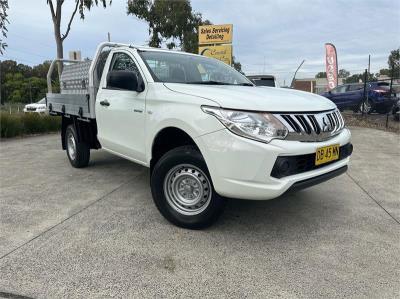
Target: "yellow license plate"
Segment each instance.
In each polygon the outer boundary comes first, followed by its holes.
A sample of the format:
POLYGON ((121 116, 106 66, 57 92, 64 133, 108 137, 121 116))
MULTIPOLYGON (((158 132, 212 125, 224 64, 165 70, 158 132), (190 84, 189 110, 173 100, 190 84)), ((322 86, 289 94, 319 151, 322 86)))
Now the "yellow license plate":
POLYGON ((339 159, 339 144, 334 144, 336 145, 332 145, 318 148, 316 151, 315 160, 315 165, 319 165, 323 164, 339 159))

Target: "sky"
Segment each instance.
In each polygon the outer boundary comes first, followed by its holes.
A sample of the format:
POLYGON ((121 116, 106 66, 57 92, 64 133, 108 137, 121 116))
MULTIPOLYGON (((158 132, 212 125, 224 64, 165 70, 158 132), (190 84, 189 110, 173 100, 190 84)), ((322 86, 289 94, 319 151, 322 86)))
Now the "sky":
MULTIPOLYGON (((392 0, 349 0, 345 1, 337 0, 324 1, 312 0, 246 0, 191 0, 193 10, 202 13, 204 19, 208 19, 214 24, 233 24, 233 55, 241 62, 243 71, 247 74, 262 73, 275 75, 281 83, 289 84, 297 67, 304 58, 305 62, 296 77, 301 78, 313 78, 317 72, 324 71, 324 44, 329 41, 337 47, 339 68, 344 68, 353 73, 361 73, 368 65, 368 55, 371 54, 371 72, 377 72, 382 68, 387 68, 387 58, 391 50, 400 47, 400 1, 392 0)), ((1 59, 12 59, 25 64, 34 65, 55 57, 56 51, 50 12, 45 0, 10 0, 8 35, 6 41, 9 46, 1 59)), ((64 56, 67 57, 70 50, 80 50, 83 57, 93 57, 97 44, 107 39, 107 32, 111 32, 111 41, 144 45, 148 42, 148 28, 147 24, 131 15, 127 15, 127 0, 113 0, 111 6, 105 9, 101 7, 93 7, 83 21, 76 15, 70 33, 64 44, 64 56)), ((63 18, 63 27, 65 32, 66 24, 73 9, 74 0, 65 0, 63 18)))

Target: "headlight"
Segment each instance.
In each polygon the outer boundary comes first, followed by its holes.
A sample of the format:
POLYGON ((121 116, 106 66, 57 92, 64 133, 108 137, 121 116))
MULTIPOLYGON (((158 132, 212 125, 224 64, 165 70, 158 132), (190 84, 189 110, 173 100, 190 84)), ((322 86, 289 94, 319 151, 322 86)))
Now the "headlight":
POLYGON ((233 133, 248 138, 267 143, 274 139, 283 139, 288 135, 288 130, 279 120, 269 113, 253 112, 232 110, 215 107, 206 106, 202 106, 203 111, 214 116, 233 133))

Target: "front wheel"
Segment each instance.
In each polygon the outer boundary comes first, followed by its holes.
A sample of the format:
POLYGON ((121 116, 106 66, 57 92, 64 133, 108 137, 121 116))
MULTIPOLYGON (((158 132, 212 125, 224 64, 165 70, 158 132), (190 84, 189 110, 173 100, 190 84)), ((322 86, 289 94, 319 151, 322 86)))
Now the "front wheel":
POLYGON ((215 192, 206 164, 200 152, 194 146, 182 146, 168 152, 156 163, 151 176, 151 189, 154 201, 161 214, 168 220, 174 224, 181 227, 193 229, 205 228, 215 222, 223 210, 224 202, 222 198, 215 192))
POLYGON ((73 125, 69 125, 66 130, 65 135, 65 142, 67 154, 69 160, 72 166, 76 168, 82 168, 87 166, 89 162, 90 158, 90 148, 88 144, 83 142, 79 142, 78 140, 76 131, 73 125))

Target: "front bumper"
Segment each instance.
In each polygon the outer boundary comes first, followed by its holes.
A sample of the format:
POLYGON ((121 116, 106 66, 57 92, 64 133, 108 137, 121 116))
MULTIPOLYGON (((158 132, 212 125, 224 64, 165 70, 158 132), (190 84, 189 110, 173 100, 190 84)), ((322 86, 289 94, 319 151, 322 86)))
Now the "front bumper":
POLYGON ((396 98, 378 97, 380 98, 374 98, 372 99, 373 105, 375 109, 388 109, 392 107, 396 102, 396 98))
POLYGON ((267 144, 248 139, 235 135, 226 129, 204 135, 196 138, 196 142, 202 153, 208 166, 215 190, 219 194, 225 197, 259 200, 265 200, 275 198, 283 194, 296 183, 318 177, 342 168, 347 166, 349 162, 349 157, 341 160, 313 170, 284 177, 279 179, 271 176, 271 172, 278 156, 302 155, 315 153, 317 148, 334 144, 345 145, 350 142, 351 135, 349 130, 345 128, 342 132, 330 140, 322 142, 305 142, 281 140, 274 140, 267 144))

